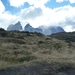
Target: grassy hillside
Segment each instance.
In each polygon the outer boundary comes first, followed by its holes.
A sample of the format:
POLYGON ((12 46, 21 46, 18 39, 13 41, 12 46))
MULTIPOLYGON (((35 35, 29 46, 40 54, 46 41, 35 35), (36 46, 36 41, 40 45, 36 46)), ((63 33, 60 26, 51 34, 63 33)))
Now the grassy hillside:
POLYGON ((15 74, 11 73, 13 74, 6 74, 8 75, 67 75, 67 74, 69 75, 71 74, 68 74, 68 70, 73 69, 75 68, 75 32, 71 33, 63 33, 53 34, 49 36, 46 36, 42 34, 38 33, 21 32, 19 31, 6 31, 2 30, 1 32, 0 30, 0 75, 2 74, 3 75, 7 75, 2 73, 4 73, 4 72, 8 70, 8 68, 13 68, 14 71, 17 67, 17 69, 21 69, 20 71, 23 69, 25 72, 28 68, 28 70, 29 72, 25 74, 26 73, 20 72, 19 73, 19 74, 16 72, 15 74), (63 70, 65 73, 65 69, 67 73, 65 74, 62 73, 63 70), (33 71, 29 71, 30 69, 33 71), (33 72, 34 69, 35 72, 33 72), (36 71, 35 69, 36 67, 36 71), (26 70, 24 70, 25 68, 26 70))

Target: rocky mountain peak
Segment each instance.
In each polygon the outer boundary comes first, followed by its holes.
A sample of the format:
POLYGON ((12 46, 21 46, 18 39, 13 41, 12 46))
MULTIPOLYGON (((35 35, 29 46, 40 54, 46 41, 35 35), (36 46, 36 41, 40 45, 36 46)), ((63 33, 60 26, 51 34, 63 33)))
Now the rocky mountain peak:
POLYGON ((7 29, 9 31, 13 30, 17 30, 21 31, 22 29, 22 27, 20 21, 17 22, 17 23, 9 25, 7 29))
POLYGON ((42 33, 42 29, 38 28, 33 28, 29 23, 24 27, 24 31, 35 32, 42 33))

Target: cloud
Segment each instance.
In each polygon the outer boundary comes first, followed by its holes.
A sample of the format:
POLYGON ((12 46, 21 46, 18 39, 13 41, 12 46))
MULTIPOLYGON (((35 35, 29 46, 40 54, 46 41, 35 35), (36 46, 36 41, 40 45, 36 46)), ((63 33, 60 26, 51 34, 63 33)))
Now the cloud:
POLYGON ((72 26, 66 26, 63 28, 67 31, 65 32, 69 32, 73 31, 72 26))
POLYGON ((28 8, 26 8, 21 10, 21 14, 20 12, 21 18, 28 20, 26 19, 34 19, 42 15, 42 9, 40 8, 36 8, 32 6, 28 8))
POLYGON ((65 19, 64 26, 65 24, 64 28, 67 28, 64 30, 69 31, 75 31, 75 16, 71 16, 73 17, 68 17, 65 19))
MULTIPOLYGON (((53 9, 47 7, 39 8, 32 7, 26 8, 25 9, 21 11, 20 16, 21 19, 20 19, 23 23, 24 25, 25 22, 29 22, 33 27, 37 27, 41 25, 48 26, 54 26, 52 25, 56 26, 60 26, 65 28, 67 26, 71 26, 69 25, 73 26, 75 22, 75 7, 72 7, 69 5, 61 7, 60 7, 53 9)), ((69 29, 65 30, 68 31, 68 30, 69 29)))
POLYGON ((21 11, 20 17, 22 22, 26 22, 25 21, 30 23, 33 27, 37 27, 41 25, 47 25, 51 22, 50 21, 48 18, 51 16, 52 16, 53 11, 52 10, 52 9, 46 7, 42 8, 28 7, 30 8, 25 8, 25 9, 21 11), (22 13, 22 11, 23 11, 23 12, 22 13))
POLYGON ((73 7, 69 5, 61 7, 59 7, 54 9, 48 8, 50 7, 37 8, 33 6, 32 6, 28 8, 22 9, 19 14, 18 16, 18 20, 20 20, 25 27, 26 22, 27 23, 30 23, 33 27, 37 27, 41 25, 46 26, 54 26, 52 25, 56 26, 60 26, 64 28, 66 32, 67 31, 71 31, 75 29, 72 28, 74 27, 75 19, 75 7, 73 7))
POLYGON ((1 1, 1 0, 0 1, 0 13, 2 13, 5 9, 5 7, 1 1))
POLYGON ((33 6, 38 7, 38 5, 41 6, 45 4, 49 1, 51 0, 9 0, 10 5, 15 7, 19 7, 23 5, 24 5, 25 2, 28 2, 30 6, 31 5, 35 5, 33 6))
POLYGON ((54 10, 56 14, 55 13, 56 19, 57 17, 59 22, 59 20, 62 21, 66 21, 69 17, 69 19, 73 19, 74 15, 75 16, 74 12, 75 14, 75 7, 72 7, 69 5, 61 7, 59 7, 54 9, 54 10))
POLYGON ((75 30, 74 25, 75 27, 75 13, 74 15, 75 11, 75 7, 71 7, 70 5, 66 5, 68 6, 60 7, 55 9, 56 15, 55 15, 57 19, 58 24, 57 22, 57 24, 60 26, 64 27, 65 29, 65 31, 71 31, 75 30), (73 30, 73 28, 74 28, 74 29, 73 30))
POLYGON ((75 0, 69 0, 70 3, 75 3, 75 0))
POLYGON ((56 2, 63 2, 65 0, 56 0, 56 2))
MULTIPOLYGON (((69 27, 71 31, 74 30, 75 29, 75 7, 73 7, 69 5, 61 7, 60 7, 53 9, 44 7, 46 8, 42 9, 43 11, 43 16, 41 16, 37 18, 36 18, 35 22, 39 24, 40 25, 51 26, 55 25, 53 26, 60 26, 64 28, 69 26, 71 27, 69 27), (74 28, 74 29, 73 29, 73 28, 74 28)), ((65 31, 69 31, 69 30, 67 27, 65 31)))
MULTIPOLYGON (((14 15, 7 11, 5 11, 5 6, 3 10, 1 10, 0 17, 0 27, 2 27, 6 29, 8 25, 15 23, 18 21, 21 21, 22 26, 24 27, 26 23, 30 23, 33 27, 37 27, 41 25, 46 26, 60 26, 64 28, 66 32, 67 31, 71 31, 75 30, 75 7, 73 7, 69 5, 64 6, 52 9, 48 7, 47 8, 44 4, 48 2, 50 0, 20 0, 23 1, 22 3, 17 5, 17 6, 16 5, 18 2, 15 4, 14 3, 15 2, 19 0, 11 0, 10 0, 10 4, 11 2, 12 1, 13 1, 13 5, 12 3, 11 5, 17 7, 18 7, 22 5, 23 5, 24 2, 28 2, 30 5, 34 5, 27 8, 21 9, 22 10, 14 15)), ((2 2, 0 5, 1 7, 2 2)))
POLYGON ((24 5, 25 2, 27 2, 27 0, 8 0, 10 4, 10 6, 19 7, 23 5, 24 5))
POLYGON ((68 1, 72 4, 73 3, 75 3, 75 0, 56 0, 56 2, 62 3, 60 2, 68 1))
POLYGON ((8 25, 11 25, 9 24, 14 23, 18 21, 18 17, 15 15, 10 14, 10 13, 5 11, 4 13, 0 13, 0 27, 1 27, 5 29, 7 29, 8 25))

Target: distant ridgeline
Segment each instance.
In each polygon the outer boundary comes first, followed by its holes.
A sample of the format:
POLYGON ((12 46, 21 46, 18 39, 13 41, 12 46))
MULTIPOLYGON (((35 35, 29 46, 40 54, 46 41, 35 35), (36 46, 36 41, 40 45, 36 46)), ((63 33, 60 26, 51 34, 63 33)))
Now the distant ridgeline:
POLYGON ((19 20, 16 24, 12 24, 8 26, 7 31, 11 31, 15 30, 22 31, 34 32, 41 33, 46 35, 50 35, 54 33, 65 32, 63 28, 59 26, 51 26, 47 28, 41 26, 37 28, 33 28, 29 23, 25 25, 24 30, 23 29, 19 20))

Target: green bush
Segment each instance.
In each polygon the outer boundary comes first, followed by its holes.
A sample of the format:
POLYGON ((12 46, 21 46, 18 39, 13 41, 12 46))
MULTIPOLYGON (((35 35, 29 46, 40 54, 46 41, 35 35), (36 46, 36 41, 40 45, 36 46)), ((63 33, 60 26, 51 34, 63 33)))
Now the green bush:
POLYGON ((43 44, 45 42, 43 41, 39 41, 38 44, 43 44))
POLYGON ((60 43, 55 43, 54 46, 54 48, 58 50, 58 49, 62 49, 60 48, 62 47, 60 43))
POLYGON ((43 34, 41 33, 34 32, 37 36, 42 37, 43 37, 43 34))
POLYGON ((0 32, 2 31, 6 31, 2 28, 0 28, 0 32))
POLYGON ((7 36, 7 32, 5 31, 0 31, 0 36, 2 37, 6 37, 7 36))
POLYGON ((36 59, 36 57, 34 56, 27 56, 19 58, 18 57, 18 61, 21 62, 27 61, 28 63, 28 61, 36 59))

